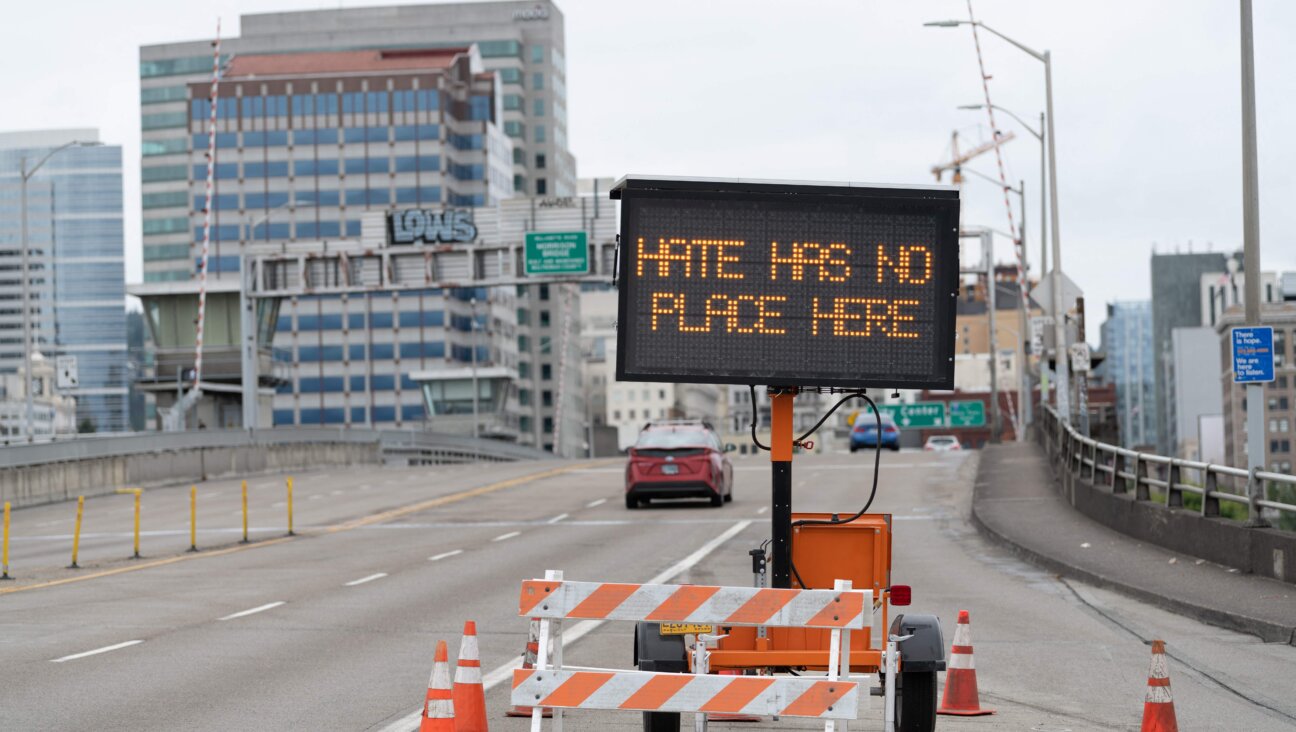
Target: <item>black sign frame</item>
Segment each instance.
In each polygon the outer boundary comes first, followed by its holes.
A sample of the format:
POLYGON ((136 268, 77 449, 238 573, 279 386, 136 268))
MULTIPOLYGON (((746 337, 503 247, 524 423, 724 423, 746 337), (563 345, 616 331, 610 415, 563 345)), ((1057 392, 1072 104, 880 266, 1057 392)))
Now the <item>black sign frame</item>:
POLYGON ((953 389, 956 302, 959 288, 959 192, 948 186, 899 187, 690 179, 665 179, 627 176, 610 191, 610 198, 622 201, 620 247, 616 376, 617 381, 635 381, 819 387, 866 388, 953 389), (840 376, 811 376, 757 369, 741 364, 726 364, 723 372, 701 374, 648 372, 629 362, 629 331, 642 325, 640 314, 630 312, 630 279, 638 268, 638 250, 634 245, 639 201, 673 200, 688 201, 770 202, 784 207, 804 201, 811 206, 829 199, 835 203, 847 202, 871 213, 920 212, 937 217, 937 246, 943 253, 934 266, 931 286, 935 300, 935 330, 928 378, 907 378, 879 373, 854 375, 843 372, 840 376))

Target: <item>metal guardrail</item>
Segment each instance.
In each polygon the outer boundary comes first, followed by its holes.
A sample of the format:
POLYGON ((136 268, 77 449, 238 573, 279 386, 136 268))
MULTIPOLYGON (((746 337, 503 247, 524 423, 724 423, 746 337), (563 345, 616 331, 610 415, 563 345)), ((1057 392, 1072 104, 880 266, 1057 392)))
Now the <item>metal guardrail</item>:
POLYGON ((1270 525, 1264 516, 1264 509, 1296 515, 1296 505, 1269 500, 1265 492, 1266 482, 1296 487, 1296 476, 1260 470, 1250 470, 1135 451, 1082 436, 1074 427, 1062 423, 1053 407, 1045 405, 1042 411, 1040 438, 1053 462, 1064 465, 1071 476, 1106 486, 1114 493, 1127 493, 1132 487, 1134 500, 1152 502, 1152 488, 1164 491, 1164 502, 1156 502, 1169 508, 1184 508, 1184 493, 1201 495, 1200 515, 1219 517, 1221 501, 1248 506, 1247 527, 1264 527, 1270 525), (1237 488, 1240 484, 1243 492, 1221 490, 1225 487, 1237 488), (1187 482, 1196 476, 1197 482, 1187 482))
POLYGON ((202 430, 170 433, 162 432, 133 433, 124 435, 84 436, 75 439, 29 444, 11 444, 0 449, 0 468, 18 467, 68 461, 201 448, 244 447, 315 443, 378 444, 385 457, 402 457, 421 462, 505 461, 553 458, 551 454, 534 448, 500 441, 414 430, 379 430, 295 427, 258 430, 202 430))

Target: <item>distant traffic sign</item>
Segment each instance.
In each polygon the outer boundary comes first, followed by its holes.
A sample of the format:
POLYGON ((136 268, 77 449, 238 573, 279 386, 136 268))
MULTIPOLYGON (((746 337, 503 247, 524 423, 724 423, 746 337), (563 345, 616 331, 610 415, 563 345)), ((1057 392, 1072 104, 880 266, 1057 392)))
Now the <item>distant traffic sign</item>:
POLYGON ((1234 383, 1274 382, 1273 327, 1259 326, 1257 327, 1234 327, 1231 334, 1234 383))
POLYGON ((534 232, 525 234, 525 253, 524 270, 526 275, 559 275, 584 274, 589 271, 589 260, 586 233, 582 232, 534 232))
POLYGON ((978 401, 955 401, 948 404, 949 426, 954 427, 982 427, 986 425, 985 403, 978 401))
MULTIPOLYGON (((918 402, 910 404, 887 404, 879 405, 879 410, 886 416, 891 417, 896 424, 905 428, 941 427, 946 425, 945 404, 941 402, 918 402)), ((868 420, 872 419, 872 410, 865 410, 860 412, 860 419, 868 420)))

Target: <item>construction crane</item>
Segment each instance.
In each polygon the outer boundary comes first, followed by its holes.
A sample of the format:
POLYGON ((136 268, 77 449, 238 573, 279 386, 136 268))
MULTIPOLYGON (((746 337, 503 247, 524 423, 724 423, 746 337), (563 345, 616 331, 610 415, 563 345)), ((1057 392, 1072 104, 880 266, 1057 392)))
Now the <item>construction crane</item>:
POLYGON ((951 159, 945 162, 934 165, 931 170, 938 183, 942 180, 943 173, 947 170, 953 170, 952 183, 958 187, 963 181, 961 168, 963 164, 1014 139, 1016 134, 1011 131, 997 134, 995 139, 977 146, 962 154, 959 153, 958 144, 958 131, 956 130, 952 133, 951 144, 951 159))

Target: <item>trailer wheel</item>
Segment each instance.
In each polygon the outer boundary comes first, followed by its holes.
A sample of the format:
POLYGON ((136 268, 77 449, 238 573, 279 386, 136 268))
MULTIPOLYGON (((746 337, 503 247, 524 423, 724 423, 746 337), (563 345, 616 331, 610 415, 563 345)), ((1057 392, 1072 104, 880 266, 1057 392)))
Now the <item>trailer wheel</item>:
POLYGON ((897 732, 934 732, 936 724, 937 694, 937 671, 926 671, 903 672, 898 675, 897 695, 899 695, 897 732))

